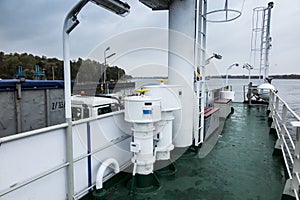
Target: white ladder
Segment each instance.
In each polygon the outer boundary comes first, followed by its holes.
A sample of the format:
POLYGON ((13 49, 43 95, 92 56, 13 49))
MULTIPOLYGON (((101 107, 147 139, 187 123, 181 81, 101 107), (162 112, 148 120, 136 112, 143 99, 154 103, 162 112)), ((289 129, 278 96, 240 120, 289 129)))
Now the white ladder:
POLYGON ((269 2, 268 7, 260 7, 254 8, 253 13, 253 23, 251 43, 251 63, 253 67, 259 66, 259 78, 260 80, 262 75, 264 80, 267 76, 268 78, 269 68, 269 51, 271 48, 270 26, 271 14, 271 10, 273 7, 273 3, 269 2), (256 59, 256 56, 259 56, 259 59, 256 59))
POLYGON ((273 2, 268 3, 268 7, 264 9, 263 18, 262 32, 261 41, 261 48, 260 65, 260 69, 264 70, 263 77, 263 79, 267 78, 269 73, 269 51, 271 48, 270 26, 271 20, 271 10, 273 7, 273 2))
POLYGON ((204 140, 204 117, 205 95, 205 70, 204 68, 206 56, 206 27, 207 21, 206 17, 207 9, 207 0, 197 0, 197 20, 196 25, 197 23, 196 29, 197 33, 195 41, 195 92, 196 96, 195 100, 194 127, 194 145, 199 146, 204 140), (200 72, 200 77, 198 76, 200 72))

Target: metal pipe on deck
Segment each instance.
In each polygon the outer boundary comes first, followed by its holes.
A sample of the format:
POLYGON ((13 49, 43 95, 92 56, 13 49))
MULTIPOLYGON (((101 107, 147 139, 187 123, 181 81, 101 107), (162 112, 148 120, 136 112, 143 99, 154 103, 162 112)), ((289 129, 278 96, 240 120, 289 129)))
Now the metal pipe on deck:
POLYGON ((102 163, 97 172, 96 179, 96 189, 101 189, 103 187, 103 183, 104 173, 107 168, 112 165, 114 166, 114 172, 115 174, 119 173, 120 169, 119 164, 115 159, 111 158, 110 158, 106 160, 102 163))

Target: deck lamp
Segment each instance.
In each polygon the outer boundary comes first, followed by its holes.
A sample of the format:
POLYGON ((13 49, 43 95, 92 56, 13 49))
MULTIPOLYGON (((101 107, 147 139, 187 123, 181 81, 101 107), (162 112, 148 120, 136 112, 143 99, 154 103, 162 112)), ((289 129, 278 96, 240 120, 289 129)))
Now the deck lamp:
POLYGON ((107 95, 108 85, 106 85, 107 73, 106 74, 107 63, 107 59, 112 57, 116 55, 116 53, 113 53, 107 56, 106 53, 106 52, 110 50, 110 49, 109 45, 104 51, 104 66, 105 70, 104 68, 103 80, 102 80, 105 85, 105 92, 107 95))
POLYGON ((246 63, 243 65, 243 68, 248 70, 249 75, 248 76, 248 80, 250 84, 251 75, 250 72, 253 68, 250 64, 246 63))
POLYGON ((214 52, 213 57, 217 59, 222 59, 222 55, 218 54, 215 54, 214 52))
POLYGON ((119 0, 81 0, 72 8, 66 16, 64 21, 63 30, 63 51, 64 65, 65 99, 66 100, 65 105, 66 119, 71 119, 71 91, 70 70, 69 47, 69 35, 79 23, 77 16, 83 7, 89 2, 91 2, 119 15, 124 16, 129 13, 130 7, 128 4, 123 2, 119 0))
POLYGON ((128 4, 123 2, 119 0, 80 0, 67 14, 64 20, 63 29, 63 48, 64 70, 64 84, 65 92, 64 90, 65 100, 65 113, 66 123, 68 124, 66 133, 67 145, 67 160, 69 164, 67 169, 68 173, 68 200, 72 200, 74 193, 74 173, 73 175, 74 167, 73 161, 72 126, 71 99, 71 76, 69 48, 69 35, 75 28, 79 23, 77 16, 83 7, 89 2, 91 2, 121 16, 124 16, 129 13, 130 7, 128 4))
POLYGON ((110 58, 116 55, 116 53, 114 53, 110 54, 110 55, 106 57, 106 59, 110 58))
POLYGON ((205 65, 208 65, 210 60, 214 58, 218 59, 222 59, 222 55, 214 53, 213 54, 213 55, 207 59, 205 61, 205 65))
POLYGON ((231 67, 238 66, 240 65, 237 63, 235 63, 231 65, 227 68, 226 73, 226 79, 225 86, 228 86, 228 71, 231 69, 233 68, 231 67))
POLYGON ((107 59, 112 57, 116 55, 116 53, 111 53, 110 55, 106 56, 106 52, 111 49, 109 48, 111 47, 107 47, 104 51, 104 64, 106 67, 107 61, 107 59))
POLYGON ((90 1, 102 7, 115 13, 116 14, 123 16, 125 16, 129 13, 130 7, 126 2, 123 2, 119 0, 92 0, 90 1))

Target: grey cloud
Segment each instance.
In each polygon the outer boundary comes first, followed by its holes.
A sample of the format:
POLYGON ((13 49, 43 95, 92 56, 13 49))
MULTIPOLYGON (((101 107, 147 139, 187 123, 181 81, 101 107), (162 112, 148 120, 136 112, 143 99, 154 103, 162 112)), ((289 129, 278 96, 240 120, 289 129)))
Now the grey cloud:
MULTIPOLYGON (((77 0, 6 0, 0 0, 0 51, 11 52, 25 52, 52 57, 62 58, 62 26, 63 20, 66 14, 77 1, 77 0)), ((95 47, 112 36, 129 30, 146 27, 155 27, 166 28, 168 24, 166 11, 157 11, 153 12, 136 0, 126 0, 131 6, 131 12, 126 18, 122 18, 97 7, 91 3, 86 6, 79 16, 81 23, 72 33, 70 38, 71 46, 71 58, 84 57, 95 47)), ((289 73, 300 73, 297 58, 300 51, 300 43, 298 38, 300 34, 300 2, 296 0, 289 1, 281 0, 275 1, 272 19, 272 26, 273 48, 271 52, 271 66, 277 65, 278 67, 272 68, 272 72, 279 73, 289 73)), ((246 0, 245 3, 242 16, 235 21, 225 24, 208 24, 208 38, 207 49, 211 52, 217 51, 223 55, 223 59, 218 64, 219 71, 224 74, 227 66, 237 61, 243 63, 249 60, 250 51, 251 23, 252 9, 256 6, 266 6, 269 1, 253 0, 246 0)), ((230 0, 230 6, 241 9, 243 0, 230 0)), ((220 5, 211 5, 211 7, 224 7, 223 2, 220 5)), ((216 4, 218 1, 209 1, 209 3, 216 4)), ((234 73, 243 73, 235 69, 234 73)))

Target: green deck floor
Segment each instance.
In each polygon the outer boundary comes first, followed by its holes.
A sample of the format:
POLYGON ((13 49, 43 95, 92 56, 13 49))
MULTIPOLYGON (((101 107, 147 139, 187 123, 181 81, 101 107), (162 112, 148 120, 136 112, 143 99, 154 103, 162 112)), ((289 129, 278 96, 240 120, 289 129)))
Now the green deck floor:
MULTIPOLYGON (((279 200, 284 187, 285 181, 283 177, 283 169, 282 159, 278 156, 272 156, 275 140, 274 136, 269 134, 269 130, 266 113, 266 107, 262 106, 250 107, 246 105, 237 103, 233 104, 235 111, 226 121, 222 134, 214 149, 204 158, 200 159, 197 155, 189 153, 184 155, 175 162, 178 171, 175 176, 167 177, 160 177, 161 188, 156 192, 141 196, 129 196, 129 190, 125 187, 125 183, 116 185, 110 192, 106 199, 158 199, 175 200, 173 199, 226 200, 279 200)), ((90 195, 86 199, 93 199, 90 195)))

